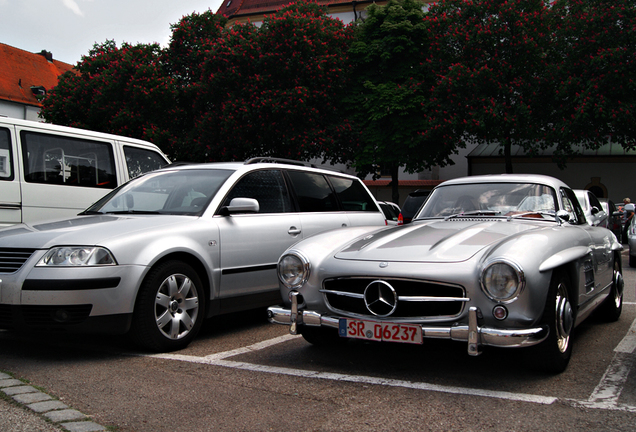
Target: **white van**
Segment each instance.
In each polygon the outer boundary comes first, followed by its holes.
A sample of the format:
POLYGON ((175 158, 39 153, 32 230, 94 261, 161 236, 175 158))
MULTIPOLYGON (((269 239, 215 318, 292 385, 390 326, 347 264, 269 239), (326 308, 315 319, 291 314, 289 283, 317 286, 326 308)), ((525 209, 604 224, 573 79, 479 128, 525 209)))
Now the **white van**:
POLYGON ((169 164, 169 160, 156 145, 145 141, 113 135, 37 122, 0 117, 0 227, 20 223, 31 223, 74 216, 111 190, 134 177, 169 164))

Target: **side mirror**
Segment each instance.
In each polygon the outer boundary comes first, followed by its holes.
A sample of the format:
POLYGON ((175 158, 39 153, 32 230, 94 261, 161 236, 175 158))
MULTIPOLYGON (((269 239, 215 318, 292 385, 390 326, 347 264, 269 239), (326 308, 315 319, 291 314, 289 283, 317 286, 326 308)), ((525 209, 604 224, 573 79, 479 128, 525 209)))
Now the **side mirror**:
POLYGON ((567 222, 570 220, 570 216, 568 212, 564 210, 559 210, 558 212, 557 210, 556 216, 562 221, 567 222))
POLYGON ((591 211, 592 215, 596 215, 600 210, 596 207, 591 207, 591 211))
POLYGON ((248 198, 242 198, 238 197, 231 200, 229 206, 225 206, 221 208, 219 213, 224 216, 228 216, 232 214, 243 213, 259 213, 259 204, 256 199, 248 198))

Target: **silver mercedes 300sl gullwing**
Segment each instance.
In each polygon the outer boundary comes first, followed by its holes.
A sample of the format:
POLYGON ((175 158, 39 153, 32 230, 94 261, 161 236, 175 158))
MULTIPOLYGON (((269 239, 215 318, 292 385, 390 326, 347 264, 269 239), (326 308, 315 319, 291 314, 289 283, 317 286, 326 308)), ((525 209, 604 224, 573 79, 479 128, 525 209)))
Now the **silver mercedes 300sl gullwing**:
POLYGON ((298 242, 282 255, 277 266, 284 305, 267 308, 270 322, 289 325, 292 334, 301 334, 310 343, 320 345, 338 342, 347 338, 420 344, 427 338, 449 339, 466 343, 468 355, 480 355, 483 346, 523 347, 532 353, 533 364, 546 371, 561 372, 568 366, 572 350, 571 337, 573 329, 595 311, 608 320, 618 320, 622 310, 623 284, 620 255, 622 247, 610 230, 589 226, 574 193, 566 184, 552 177, 535 175, 495 175, 462 178, 444 182, 433 191, 411 224, 389 228, 358 227, 326 232, 298 242))

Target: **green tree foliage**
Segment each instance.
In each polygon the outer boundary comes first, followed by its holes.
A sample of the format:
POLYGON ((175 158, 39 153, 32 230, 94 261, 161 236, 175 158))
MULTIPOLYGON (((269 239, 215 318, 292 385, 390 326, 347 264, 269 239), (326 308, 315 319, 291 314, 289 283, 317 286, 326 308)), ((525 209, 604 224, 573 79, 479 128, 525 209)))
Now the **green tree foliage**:
POLYGON ((635 147, 636 140, 636 0, 558 0, 553 6, 555 17, 555 47, 559 54, 558 68, 555 73, 557 103, 554 118, 552 139, 559 144, 561 153, 569 154, 571 144, 581 144, 590 148, 597 148, 607 143, 609 137, 614 142, 618 141, 626 148, 635 147))
POLYGON ((372 5, 368 7, 366 19, 358 24, 355 30, 355 37, 349 53, 352 77, 345 100, 348 116, 358 136, 359 142, 356 146, 349 148, 349 157, 360 174, 376 173, 378 169, 389 169, 392 179, 392 199, 398 203, 398 174, 400 166, 413 173, 436 164, 444 165, 449 162, 449 149, 439 142, 424 139, 422 132, 428 128, 425 107, 430 79, 427 66, 422 64, 428 49, 427 25, 424 21, 424 4, 418 0, 390 0, 385 6, 372 5))
POLYGON ((162 61, 162 49, 156 44, 146 44, 131 45, 124 43, 119 49, 113 41, 107 41, 102 44, 96 44, 82 60, 75 66, 75 71, 68 72, 60 78, 57 86, 49 92, 43 103, 41 114, 48 122, 127 136, 152 141, 169 154, 175 140, 174 135, 169 127, 173 119, 179 116, 177 105, 177 89, 172 78, 165 71, 162 61))
POLYGON ((530 152, 542 143, 545 132, 546 113, 551 112, 543 106, 548 96, 548 82, 550 32, 548 26, 548 13, 544 0, 443 0, 431 7, 425 21, 429 27, 430 57, 426 60, 437 76, 432 86, 427 116, 431 126, 428 132, 453 146, 464 140, 471 139, 489 143, 498 142, 502 147, 506 162, 506 172, 512 172, 511 151, 512 144, 520 145, 530 152))
POLYGON ((338 111, 336 105, 337 97, 344 87, 346 53, 352 36, 342 22, 328 17, 324 9, 311 2, 298 2, 266 18, 260 28, 250 24, 238 24, 227 30, 223 38, 218 38, 210 49, 203 71, 201 87, 196 107, 200 114, 193 135, 200 148, 205 150, 207 160, 239 160, 254 156, 273 156, 305 160, 322 155, 332 148, 339 123, 338 111))

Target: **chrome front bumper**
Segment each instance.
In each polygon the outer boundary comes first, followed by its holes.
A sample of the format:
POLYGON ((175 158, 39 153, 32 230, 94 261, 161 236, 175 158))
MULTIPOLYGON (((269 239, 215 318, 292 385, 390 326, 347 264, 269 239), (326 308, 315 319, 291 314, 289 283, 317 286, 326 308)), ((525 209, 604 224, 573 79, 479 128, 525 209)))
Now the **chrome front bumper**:
MULTIPOLYGON (((499 329, 480 326, 481 312, 478 308, 472 306, 469 310, 469 325, 431 326, 421 325, 423 338, 446 339, 457 341, 463 341, 468 343, 468 354, 474 356, 480 355, 482 346, 511 347, 525 347, 535 345, 545 340, 550 330, 546 326, 524 329, 499 329)), ((326 316, 314 311, 298 310, 293 303, 290 309, 278 306, 268 307, 268 314, 269 321, 277 324, 290 325, 290 334, 298 334, 298 325, 317 326, 323 326, 338 329, 340 317, 326 316)))

